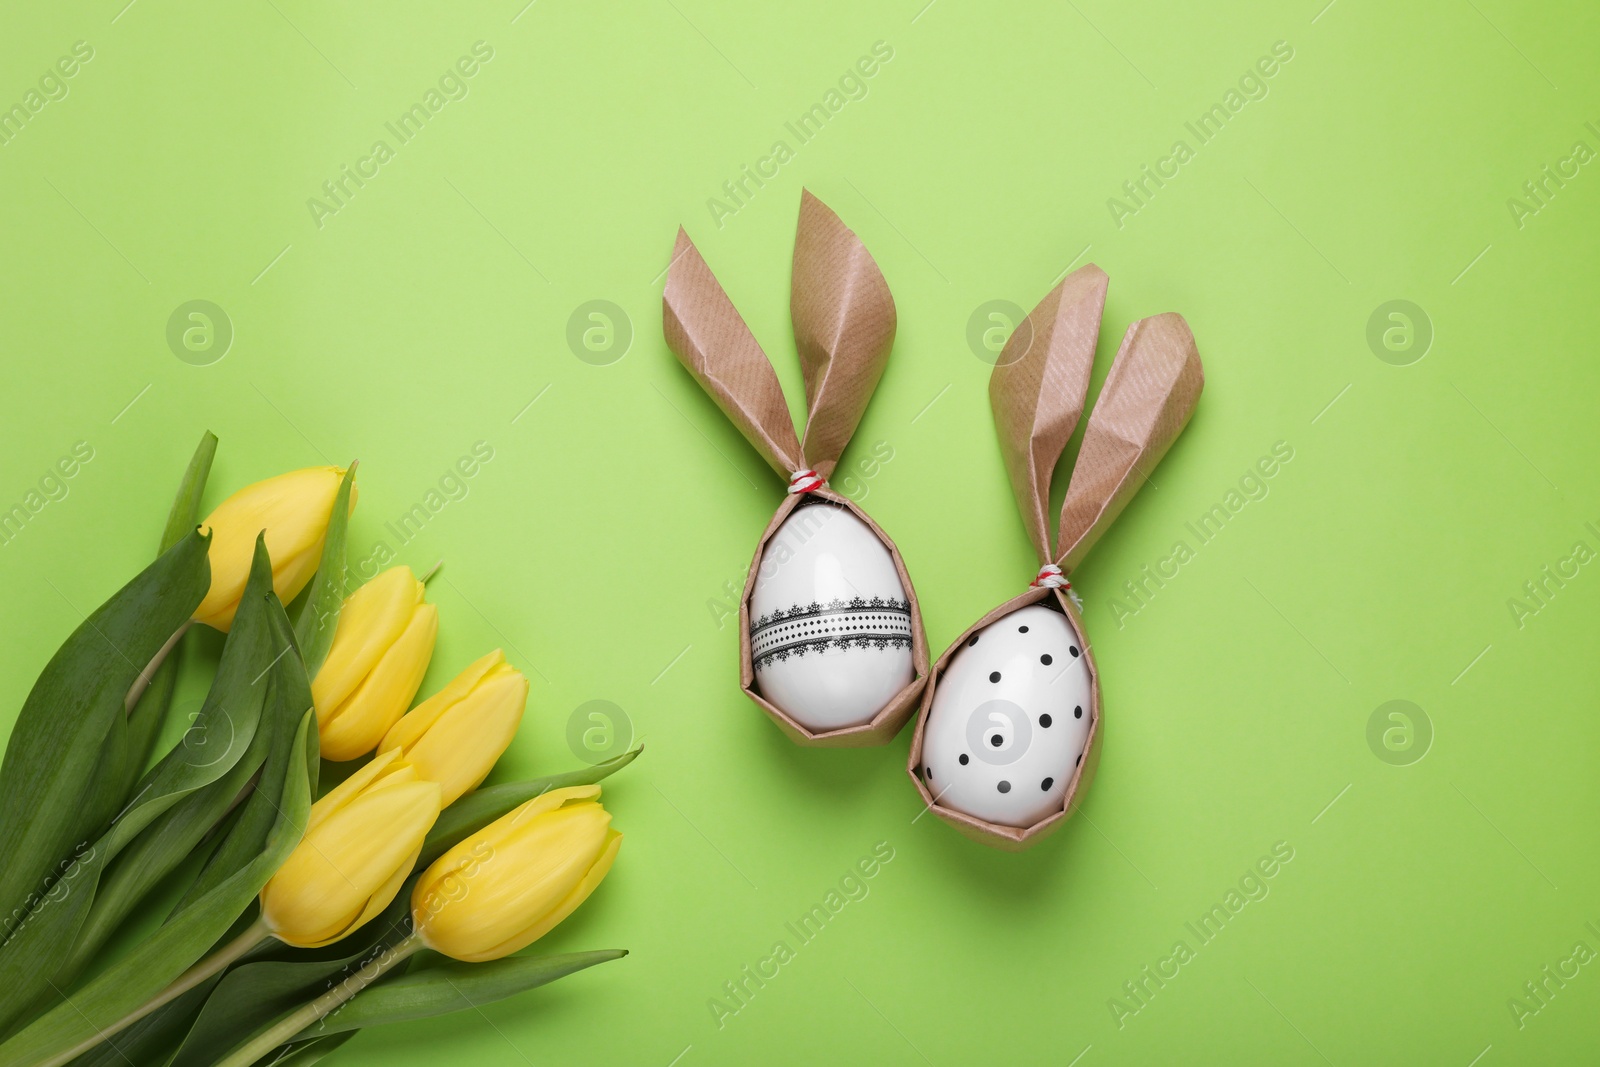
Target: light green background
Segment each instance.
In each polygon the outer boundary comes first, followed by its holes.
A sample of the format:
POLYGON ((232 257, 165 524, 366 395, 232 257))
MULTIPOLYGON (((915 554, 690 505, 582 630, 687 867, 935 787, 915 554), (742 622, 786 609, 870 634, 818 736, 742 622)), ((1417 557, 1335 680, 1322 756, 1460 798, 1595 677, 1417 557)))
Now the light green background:
POLYGON ((496 644, 533 679, 528 714, 501 778, 571 767, 566 721, 587 700, 619 704, 648 750, 605 794, 627 839, 613 876, 546 948, 629 947, 630 958, 477 1012, 365 1034, 337 1055, 343 1063, 681 1063, 1568 1063, 1591 1058, 1600 1030, 1600 964, 1587 965, 1519 1028, 1508 1001, 1600 927, 1595 644, 1600 564, 1589 562, 1520 624, 1507 602, 1582 542, 1600 552, 1593 348, 1600 168, 1590 162, 1519 226, 1506 202, 1581 142, 1600 151, 1600 19, 1592 5, 1473 0, 990 5, 951 0, 775 6, 693 0, 371 5, 96 0, 7 15, 0 43, 0 105, 10 106, 80 39, 95 55, 0 153, 0 332, 5 344, 0 504, 12 505, 80 440, 95 456, 1 551, 0 715, 10 716, 65 633, 148 558, 182 465, 204 427, 222 438, 209 498, 295 465, 362 460, 354 559, 386 542, 418 570, 447 560, 431 588, 443 621, 429 689, 496 644), (787 315, 788 265, 802 184, 831 204, 877 256, 901 312, 896 351, 846 464, 884 443, 894 457, 855 489, 908 561, 936 650, 1031 577, 1033 562, 1002 470, 968 317, 990 299, 1032 306, 1069 265, 1093 260, 1112 276, 1099 374, 1131 319, 1180 309, 1197 335, 1209 382, 1193 424, 1076 577, 1105 684, 1105 758, 1081 816, 1033 852, 1008 856, 968 842, 922 810, 903 768, 910 731, 880 750, 796 749, 736 691, 736 628, 715 611, 781 496, 781 486, 672 359, 659 336, 661 278, 679 222, 687 227, 775 361, 792 399, 801 395, 787 315), (167 348, 168 315, 193 298, 224 307, 236 334, 220 362, 193 367, 167 348), (1435 333, 1425 359, 1395 367, 1368 349, 1368 316, 1394 298, 1422 306, 1435 333), (597 298, 624 308, 634 336, 620 361, 592 366, 568 350, 568 317, 597 298), (1420 763, 1386 764, 1366 740, 1374 709, 1397 698, 1420 706, 1434 734, 1420 763), (494 55, 408 145, 384 130, 480 39, 494 55), (1280 841, 1294 859, 1204 948, 1186 929, 1280 841), (480 440, 494 459, 405 546, 385 530, 480 440), (809 945, 785 930, 881 841, 894 857, 809 945), (784 129, 881 40, 894 55, 805 146, 784 129), (1294 456, 1208 545, 1185 530, 1280 441, 1294 456), (1185 130, 1281 40, 1294 55, 1208 144, 1185 130), (319 229, 306 202, 382 137, 395 156, 319 229), (795 158, 719 227, 706 203, 781 138, 795 158), (782 939, 796 956, 720 1028, 707 1002, 782 939), (1195 157, 1118 227, 1106 203, 1181 138, 1195 157), (1182 938, 1196 956, 1119 1027, 1107 1002, 1182 938), (1183 538, 1195 556, 1133 616, 1116 619, 1111 598, 1183 538))

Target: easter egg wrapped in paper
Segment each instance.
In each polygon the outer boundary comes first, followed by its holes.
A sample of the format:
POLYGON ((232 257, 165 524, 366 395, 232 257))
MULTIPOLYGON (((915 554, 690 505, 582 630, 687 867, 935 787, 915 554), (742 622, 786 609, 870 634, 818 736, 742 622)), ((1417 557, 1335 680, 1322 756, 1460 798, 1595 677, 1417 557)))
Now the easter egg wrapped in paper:
POLYGON ((942 675, 923 736, 922 759, 923 779, 945 806, 994 823, 1025 829, 1062 809, 1073 772, 1080 766, 1092 722, 1090 675, 1073 628, 1062 613, 1038 603, 1018 609, 972 634, 956 651, 942 675))
POLYGON ((1103 730, 1099 677, 1069 576, 1186 426, 1204 383, 1194 338, 1180 315, 1164 314, 1134 322, 1125 336, 1089 417, 1052 544, 1048 507, 1052 474, 1083 413, 1108 282, 1105 274, 1091 263, 1064 278, 1013 332, 991 374, 990 397, 1006 467, 1040 566, 1028 591, 995 608, 962 634, 929 671, 907 768, 925 804, 944 821, 979 842, 1014 852, 1030 846, 1061 825, 1082 800, 1096 767, 1103 730))
POLYGON ((914 679, 910 605, 892 557, 875 533, 849 510, 819 501, 794 509, 765 546, 750 601, 750 642, 756 689, 767 700, 815 733, 866 724, 914 679))
POLYGON ((897 548, 857 505, 826 482, 839 463, 883 372, 894 339, 896 315, 887 283, 863 244, 822 201, 803 191, 793 260, 790 310, 805 388, 807 418, 798 435, 773 366, 688 235, 680 229, 663 296, 664 334, 674 354, 774 470, 787 480, 787 496, 758 544, 740 606, 740 677, 742 690, 795 742, 808 745, 861 746, 887 743, 914 713, 930 661, 915 593, 897 548))

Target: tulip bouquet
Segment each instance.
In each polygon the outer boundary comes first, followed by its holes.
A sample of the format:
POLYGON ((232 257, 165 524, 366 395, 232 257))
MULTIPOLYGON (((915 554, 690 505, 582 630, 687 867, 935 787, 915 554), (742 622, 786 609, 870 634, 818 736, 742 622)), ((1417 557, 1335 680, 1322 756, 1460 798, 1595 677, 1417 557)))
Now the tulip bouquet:
POLYGON ((198 520, 217 440, 206 434, 179 486, 156 560, 88 617, 52 657, 24 703, 0 765, 0 1067, 313 1063, 367 1027, 475 1007, 626 954, 618 950, 540 956, 516 955, 576 910, 608 873, 620 845, 596 783, 633 760, 640 750, 567 774, 480 788, 519 727, 529 683, 496 649, 412 708, 432 657, 439 617, 422 580, 401 564, 348 591, 344 556, 347 519, 356 502, 355 467, 299 470, 244 488, 198 520), (154 753, 172 704, 186 631, 196 622, 226 634, 207 697, 184 736, 165 753, 154 753), (318 797, 324 761, 366 761, 318 797), (162 918, 147 914, 176 885, 184 891, 162 918), (142 910, 143 938, 127 930, 142 910), (105 952, 116 936, 132 949, 105 952))

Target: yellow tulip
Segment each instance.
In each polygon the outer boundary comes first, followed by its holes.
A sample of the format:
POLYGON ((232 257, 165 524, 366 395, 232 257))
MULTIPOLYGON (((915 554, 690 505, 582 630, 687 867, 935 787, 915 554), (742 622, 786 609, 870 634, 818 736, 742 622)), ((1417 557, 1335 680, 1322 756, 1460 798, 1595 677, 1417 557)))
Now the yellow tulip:
POLYGON ((610 870, 623 836, 610 828, 611 817, 598 801, 600 787, 591 785, 554 790, 533 799, 456 845, 432 864, 419 880, 411 897, 415 933, 424 946, 464 962, 479 962, 503 957, 532 943, 564 919, 584 901, 610 870))
POLYGON ((415 864, 426 835, 441 810, 439 784, 423 780, 396 753, 380 755, 313 805, 303 839, 261 891, 261 922, 279 940, 298 947, 318 947, 341 939, 380 913, 395 896, 415 864))
MULTIPOLYGON (((195 620, 225 632, 229 630, 247 581, 257 535, 264 530, 273 569, 273 587, 280 600, 287 604, 306 586, 317 568, 336 493, 346 471, 333 467, 318 467, 290 472, 247 486, 226 499, 200 524, 212 532, 208 555, 211 572, 211 587, 194 615, 195 620)), ((352 484, 350 502, 353 510, 357 494, 352 484)))
POLYGON ((379 753, 398 750, 422 778, 441 783, 445 807, 481 783, 510 744, 521 720, 529 687, 528 679, 506 663, 502 651, 497 649, 470 665, 445 687, 393 724, 379 746, 379 753))
MULTIPOLYGON (((402 716, 416 694, 431 659, 438 628, 436 607, 423 602, 425 587, 405 564, 386 570, 355 591, 343 604, 327 657, 312 684, 322 755, 329 760, 348 761, 372 751, 402 716)), ((419 767, 421 778, 437 781, 419 767)))

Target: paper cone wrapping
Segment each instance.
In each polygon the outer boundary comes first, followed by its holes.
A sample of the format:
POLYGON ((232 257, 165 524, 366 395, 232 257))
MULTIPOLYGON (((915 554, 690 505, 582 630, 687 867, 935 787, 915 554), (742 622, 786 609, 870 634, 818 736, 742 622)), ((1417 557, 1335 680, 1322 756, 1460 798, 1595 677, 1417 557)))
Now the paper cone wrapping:
MULTIPOLYGON (((961 634, 932 667, 922 698, 906 769, 925 805, 968 838, 1008 851, 1022 851, 1056 830, 1081 803, 1098 765, 1104 728, 1100 677, 1080 613, 1062 589, 1032 588, 991 611, 961 634), (1090 722, 1083 755, 1068 784, 1061 809, 1025 829, 992 823, 940 805, 921 777, 923 735, 939 681, 952 656, 972 634, 1023 607, 1044 602, 1062 612, 1079 638, 1090 680, 1090 722)), ((1043 564, 1056 563, 1066 574, 1086 555, 1187 424, 1203 386, 1203 372, 1194 339, 1181 315, 1171 313, 1140 320, 1128 329, 1088 420, 1082 445, 1072 471, 1053 549, 1049 538, 1048 515, 1051 474, 1082 417, 1108 283, 1106 275, 1092 263, 1067 276, 1028 314, 1027 327, 1014 330, 992 373, 990 395, 1001 448, 1025 526, 1043 564)))
POLYGON ((1102 719, 1101 694, 1093 651, 1079 614, 1069 598, 1057 590, 1035 587, 992 610, 961 634, 932 667, 928 684, 924 687, 907 768, 924 804, 946 822, 973 840, 1008 851, 1021 851, 1053 832, 1065 821, 1083 797, 1098 765, 1102 719), (1076 635, 1090 679, 1090 721, 1082 760, 1073 772, 1065 794, 1063 809, 1026 829, 989 822, 938 804, 919 772, 924 733, 937 682, 953 656, 972 634, 1017 610, 1043 601, 1063 612, 1076 635))
POLYGON ((896 571, 910 603, 912 638, 913 681, 896 695, 870 722, 823 732, 813 732, 764 699, 755 689, 750 629, 750 603, 759 566, 768 543, 796 507, 806 502, 803 495, 790 495, 780 507, 758 543, 740 603, 740 680, 743 691, 796 743, 821 747, 868 747, 885 744, 898 734, 915 710, 929 671, 930 654, 919 606, 906 567, 897 548, 869 516, 852 501, 828 488, 807 494, 847 508, 881 540, 890 553, 896 571))
MULTIPOLYGON (((758 543, 740 603, 740 684, 744 692, 797 744, 856 748, 884 744, 897 734, 914 711, 929 670, 929 652, 917 598, 898 548, 855 503, 825 487, 786 497, 758 543), (911 610, 913 679, 867 723, 814 733, 757 693, 751 649, 749 607, 763 552, 785 519, 809 494, 843 507, 860 519, 888 549, 911 610)), ((804 190, 800 207, 791 283, 791 314, 805 386, 807 416, 803 440, 797 435, 777 375, 763 350, 685 231, 680 228, 663 296, 663 327, 668 346, 756 450, 787 481, 795 472, 808 470, 825 480, 834 470, 882 376, 895 335, 897 313, 885 279, 863 244, 825 204, 804 190)))

